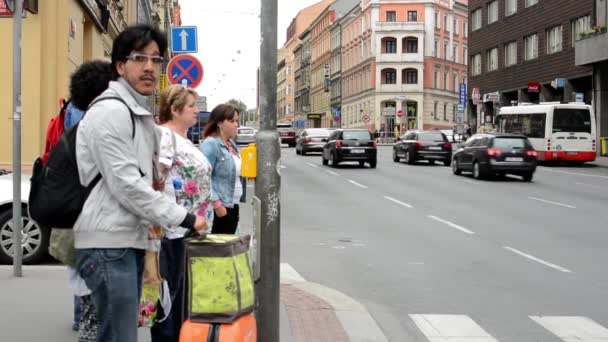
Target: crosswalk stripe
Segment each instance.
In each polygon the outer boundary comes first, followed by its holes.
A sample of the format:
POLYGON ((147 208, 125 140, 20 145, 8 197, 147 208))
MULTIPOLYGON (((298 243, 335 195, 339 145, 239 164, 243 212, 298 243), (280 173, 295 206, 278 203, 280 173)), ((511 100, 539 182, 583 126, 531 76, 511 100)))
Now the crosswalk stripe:
POLYGON ((607 329, 589 318, 580 316, 528 316, 533 320, 566 342, 589 342, 608 341, 608 329, 607 329))
POLYGON ((479 342, 499 342, 489 334, 471 318, 465 315, 447 315, 425 314, 409 314, 410 317, 421 331, 427 338, 431 342, 458 342, 462 341, 479 342))

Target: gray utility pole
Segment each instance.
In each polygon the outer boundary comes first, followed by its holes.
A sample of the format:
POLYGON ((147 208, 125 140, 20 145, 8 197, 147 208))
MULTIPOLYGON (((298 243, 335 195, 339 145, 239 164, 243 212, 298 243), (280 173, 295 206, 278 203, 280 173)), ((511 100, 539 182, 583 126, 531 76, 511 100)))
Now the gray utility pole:
POLYGON ((279 342, 279 330, 280 252, 280 148, 279 137, 276 127, 277 116, 276 109, 277 35, 277 0, 261 0, 260 92, 259 96, 260 112, 260 130, 257 135, 256 141, 257 151, 257 173, 255 191, 255 196, 261 200, 261 208, 260 213, 261 221, 260 234, 257 238, 259 242, 258 250, 260 255, 259 263, 260 269, 260 279, 256 284, 257 306, 257 322, 258 340, 266 342, 279 342))
POLYGON ((22 236, 21 178, 21 115, 22 111, 21 104, 21 47, 22 25, 22 16, 23 0, 16 0, 13 15, 13 109, 13 177, 13 258, 13 272, 15 277, 22 277, 22 248, 21 244, 22 236))

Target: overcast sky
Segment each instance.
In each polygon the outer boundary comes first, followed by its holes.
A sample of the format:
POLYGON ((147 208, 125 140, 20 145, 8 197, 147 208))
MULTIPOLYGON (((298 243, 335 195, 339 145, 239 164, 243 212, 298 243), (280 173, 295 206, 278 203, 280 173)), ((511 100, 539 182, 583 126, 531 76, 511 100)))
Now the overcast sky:
MULTIPOLYGON (((259 65, 260 53, 260 0, 224 0, 220 1, 198 0, 180 0, 181 8, 182 26, 197 26, 198 40, 198 51, 196 55, 203 65, 204 73, 203 81, 197 89, 200 95, 207 96, 208 111, 216 105, 227 101, 231 98, 236 98, 246 103, 249 108, 256 107, 256 70, 259 65)), ((318 2, 318 0, 278 0, 278 48, 285 43, 287 28, 299 10, 318 2)))

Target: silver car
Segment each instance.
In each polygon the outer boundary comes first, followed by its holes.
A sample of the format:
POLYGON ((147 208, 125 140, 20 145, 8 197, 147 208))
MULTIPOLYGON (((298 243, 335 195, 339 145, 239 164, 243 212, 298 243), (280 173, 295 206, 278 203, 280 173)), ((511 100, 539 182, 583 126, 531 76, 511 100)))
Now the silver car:
POLYGON ((235 140, 237 144, 242 145, 246 145, 251 143, 255 143, 256 132, 254 128, 248 127, 239 127, 237 131, 237 135, 235 140))

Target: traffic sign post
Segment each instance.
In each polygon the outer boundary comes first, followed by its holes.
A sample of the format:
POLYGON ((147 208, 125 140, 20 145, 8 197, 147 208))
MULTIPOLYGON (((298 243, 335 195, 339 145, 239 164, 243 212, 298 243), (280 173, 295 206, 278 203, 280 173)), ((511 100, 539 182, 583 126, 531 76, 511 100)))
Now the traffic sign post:
POLYGON ((171 59, 167 67, 167 75, 168 79, 171 84, 180 84, 191 88, 195 88, 199 86, 202 80, 204 72, 202 65, 198 59, 191 55, 179 55, 171 59))
POLYGON ((197 53, 197 31, 196 26, 180 26, 178 27, 171 27, 171 51, 174 53, 197 53))

